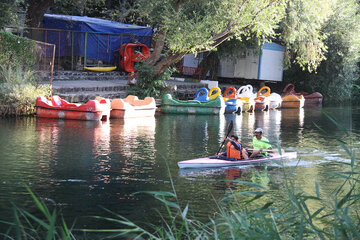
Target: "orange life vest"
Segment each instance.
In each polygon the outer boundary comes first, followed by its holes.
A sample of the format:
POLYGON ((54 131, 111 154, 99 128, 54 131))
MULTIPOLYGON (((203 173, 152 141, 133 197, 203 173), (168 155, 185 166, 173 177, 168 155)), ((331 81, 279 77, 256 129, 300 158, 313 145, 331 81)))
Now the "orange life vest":
MULTIPOLYGON (((231 142, 228 142, 226 147, 227 149, 227 157, 230 158, 242 159, 243 158, 242 153, 242 148, 240 148, 240 151, 235 148, 232 144, 231 142)), ((236 142, 239 143, 241 146, 241 142, 236 142)))

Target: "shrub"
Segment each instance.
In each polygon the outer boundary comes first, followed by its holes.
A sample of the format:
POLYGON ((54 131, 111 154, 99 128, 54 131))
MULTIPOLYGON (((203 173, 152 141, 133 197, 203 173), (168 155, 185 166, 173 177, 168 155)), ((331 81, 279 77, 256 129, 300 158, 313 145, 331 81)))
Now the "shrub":
POLYGON ((50 97, 50 85, 39 85, 37 79, 34 74, 34 72, 29 70, 24 73, 20 67, 15 68, 9 67, 8 69, 2 68, 1 75, 1 79, 3 79, 3 83, 0 84, 0 102, 2 105, 2 115, 27 115, 34 114, 35 108, 34 109, 36 98, 40 96, 50 97))
POLYGON ((156 76, 154 74, 154 66, 145 63, 138 67, 136 82, 136 86, 131 86, 128 92, 129 94, 138 96, 139 98, 152 97, 157 98, 161 96, 164 92, 166 87, 165 81, 170 79, 170 77, 173 72, 173 68, 168 68, 165 72, 160 75, 156 76))
POLYGON ((26 38, 20 37, 8 32, 4 31, 0 31, 0 65, 6 69, 9 67, 23 66, 23 69, 28 69, 33 70, 35 63, 35 46, 34 42, 26 38))

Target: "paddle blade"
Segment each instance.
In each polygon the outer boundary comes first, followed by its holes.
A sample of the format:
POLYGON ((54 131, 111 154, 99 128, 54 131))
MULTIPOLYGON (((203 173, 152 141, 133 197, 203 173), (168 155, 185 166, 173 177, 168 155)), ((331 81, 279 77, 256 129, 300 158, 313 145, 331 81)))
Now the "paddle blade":
POLYGON ((226 136, 228 136, 230 133, 233 127, 233 120, 231 120, 228 126, 228 131, 226 136))
MULTIPOLYGON (((228 126, 228 130, 226 136, 227 138, 230 133, 233 127, 233 120, 231 120, 228 126)), ((216 154, 217 155, 218 155, 225 142, 225 140, 224 140, 221 145, 216 154)))

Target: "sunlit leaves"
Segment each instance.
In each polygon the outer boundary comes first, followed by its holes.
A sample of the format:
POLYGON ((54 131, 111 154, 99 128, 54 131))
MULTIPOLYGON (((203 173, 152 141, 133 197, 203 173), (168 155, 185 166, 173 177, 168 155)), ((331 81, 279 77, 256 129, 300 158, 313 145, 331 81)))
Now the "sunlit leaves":
POLYGON ((321 62, 321 61, 325 59, 326 46, 324 40, 327 34, 321 31, 324 24, 332 14, 332 10, 335 2, 335 0, 328 0, 324 1, 320 0, 292 0, 288 2, 286 9, 286 16, 282 23, 281 39, 286 45, 287 49, 291 50, 287 51, 286 60, 289 61, 293 61, 299 64, 304 70, 305 68, 310 72, 315 71, 321 62))
POLYGON ((170 52, 191 52, 195 53, 201 51, 215 49, 222 41, 232 37, 243 38, 250 35, 259 38, 266 38, 274 36, 278 23, 284 15, 284 0, 249 1, 227 0, 213 0, 207 1, 203 0, 195 1, 153 1, 144 1, 145 6, 144 10, 148 11, 155 26, 166 29, 166 43, 170 52))

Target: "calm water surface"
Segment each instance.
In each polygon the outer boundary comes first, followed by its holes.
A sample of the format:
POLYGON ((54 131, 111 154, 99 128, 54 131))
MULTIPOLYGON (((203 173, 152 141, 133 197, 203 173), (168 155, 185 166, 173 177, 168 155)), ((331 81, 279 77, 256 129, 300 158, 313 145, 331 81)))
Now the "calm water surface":
POLYGON ((135 221, 153 221, 154 208, 163 209, 158 201, 146 194, 136 194, 142 191, 172 191, 171 178, 181 203, 189 203, 192 214, 204 219, 216 210, 214 199, 221 199, 230 187, 241 190, 244 186, 226 181, 230 179, 249 181, 256 179, 261 174, 269 175, 278 183, 283 182, 282 171, 298 165, 295 175, 295 182, 309 193, 314 193, 314 180, 318 181, 325 192, 332 189, 334 180, 326 173, 341 170, 341 163, 349 161, 345 152, 334 138, 340 138, 357 150, 360 145, 360 110, 356 107, 323 108, 287 109, 251 114, 216 116, 182 115, 160 115, 153 118, 114 120, 107 122, 95 122, 30 118, 20 119, 0 119, 0 216, 11 216, 11 202, 32 212, 36 212, 34 204, 24 186, 28 184, 36 194, 50 205, 55 204, 61 208, 66 219, 76 219, 80 226, 95 227, 94 221, 83 217, 96 215, 107 216, 104 207, 135 221), (270 141, 279 141, 285 150, 298 152, 298 159, 287 161, 285 169, 273 163, 258 167, 247 166, 243 167, 196 170, 179 170, 177 166, 178 161, 212 155, 216 153, 226 133, 226 129, 230 120, 234 121, 233 133, 239 135, 244 145, 249 145, 255 128, 261 127, 270 141), (349 131, 351 140, 320 112, 325 110, 349 131), (319 125, 327 134, 316 128, 315 124, 319 125))

